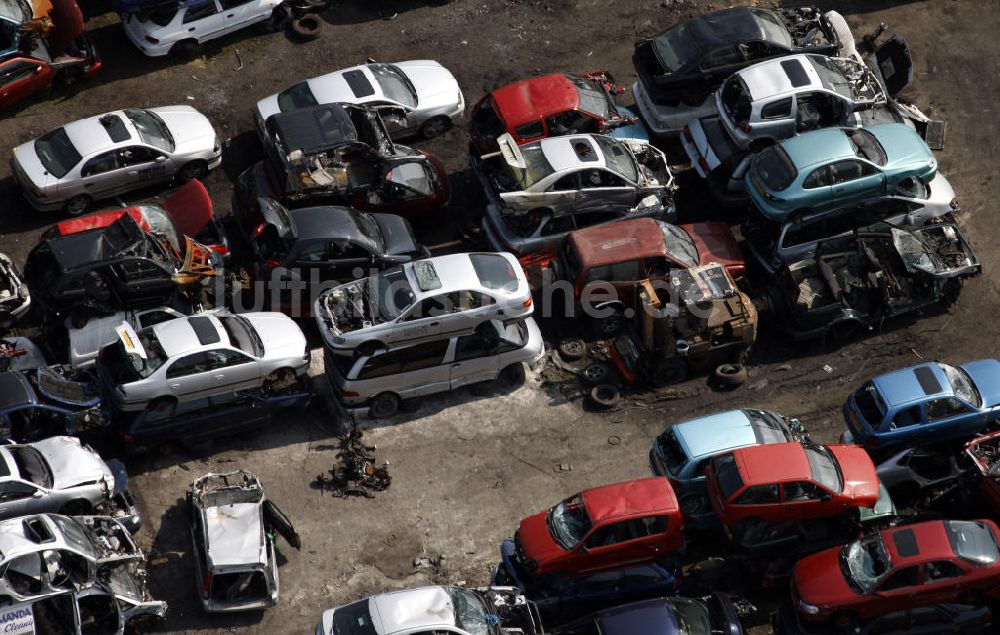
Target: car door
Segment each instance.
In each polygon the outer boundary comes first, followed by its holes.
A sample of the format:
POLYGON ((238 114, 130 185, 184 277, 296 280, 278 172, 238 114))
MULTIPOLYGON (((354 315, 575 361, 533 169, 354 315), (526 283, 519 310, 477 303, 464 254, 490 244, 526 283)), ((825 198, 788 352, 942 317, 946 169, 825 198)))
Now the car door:
POLYGON ((813 207, 819 209, 828 206, 832 194, 831 190, 833 182, 832 171, 830 165, 824 165, 815 169, 806 176, 802 183, 803 197, 803 205, 813 207))
POLYGON ((200 43, 220 36, 224 33, 225 25, 225 19, 216 0, 202 4, 198 4, 187 9, 181 22, 182 35, 181 39, 194 38, 200 43))
POLYGON ((266 5, 262 0, 221 0, 224 28, 225 33, 231 33, 239 30, 270 15, 271 10, 270 5, 266 5))
POLYGON ((398 318, 392 329, 387 335, 388 343, 397 343, 428 338, 436 336, 442 332, 442 323, 452 313, 450 303, 445 293, 439 295, 426 298, 417 303, 408 311, 398 318))
POLYGON ((574 559, 573 568, 582 572, 595 570, 642 560, 644 559, 643 551, 638 541, 641 536, 636 535, 636 528, 630 520, 622 520, 597 527, 585 537, 574 559))
POLYGON ((538 207, 548 207, 556 216, 573 212, 576 208, 580 188, 579 175, 577 171, 562 175, 556 179, 544 189, 538 207))
POLYGON ((119 165, 125 169, 125 175, 130 178, 125 182, 126 189, 133 189, 147 183, 151 184, 168 180, 173 176, 168 168, 169 161, 166 154, 159 150, 143 145, 127 146, 119 150, 118 161, 119 165))
POLYGON ((880 446, 885 447, 905 444, 918 436, 922 436, 924 430, 923 425, 924 417, 920 404, 906 407, 898 407, 889 412, 878 435, 880 446))
POLYGON ((11 518, 36 512, 43 511, 40 504, 45 493, 34 485, 23 481, 12 481, 0 482, 0 518, 11 518))
POLYGON ((181 402, 193 399, 211 392, 214 387, 210 360, 205 352, 197 352, 182 357, 172 362, 165 372, 167 384, 167 392, 175 397, 181 402))
POLYGON ((595 211, 625 213, 634 206, 636 199, 636 187, 617 174, 603 168, 588 168, 579 171, 580 183, 580 189, 576 200, 575 211, 580 212, 595 211))
POLYGON ((212 392, 231 391, 258 388, 261 384, 261 373, 258 361, 241 352, 230 349, 221 348, 211 350, 206 352, 211 373, 212 385, 212 392))
POLYGON ((41 61, 24 58, 15 58, 0 64, 0 109, 10 106, 24 98, 47 87, 52 82, 53 72, 50 65, 41 61))
POLYGON ((776 509, 781 520, 788 521, 810 518, 816 515, 817 508, 827 492, 815 484, 809 481, 796 481, 782 483, 782 505, 776 509))
MULTIPOLYGON (((127 176, 118 163, 118 150, 111 150, 89 158, 81 168, 79 186, 83 192, 95 199, 112 195, 121 188, 127 176)), ((75 191, 77 184, 73 183, 60 184, 60 190, 71 186, 75 191)), ((69 191, 65 195, 70 196, 69 191)))
POLYGON ((499 358, 496 353, 499 341, 496 337, 489 337, 484 334, 474 333, 470 335, 457 337, 452 361, 450 365, 450 376, 451 390, 462 386, 495 380, 499 373, 499 358))
POLYGON ((925 604, 921 591, 920 565, 913 565, 898 569, 885 578, 875 590, 874 595, 878 602, 879 612, 888 612, 905 609, 913 605, 925 604))
POLYGON ((732 499, 728 504, 729 509, 727 515, 732 519, 738 521, 743 519, 758 518, 768 522, 779 507, 779 487, 776 483, 766 485, 757 485, 748 487, 732 499))
POLYGON ((869 163, 858 160, 850 159, 837 162, 831 165, 831 197, 829 201, 831 208, 839 207, 848 203, 860 202, 878 196, 884 192, 885 178, 882 172, 869 163))
MULTIPOLYGON (((395 375, 385 375, 383 386, 386 391, 393 392, 404 398, 433 394, 450 390, 450 368, 447 362, 452 340, 446 339, 437 339, 387 353, 398 362, 395 375)), ((365 368, 358 379, 366 378, 365 368)), ((382 390, 375 390, 372 394, 376 394, 382 390)))
POLYGON ((985 420, 977 415, 971 408, 955 397, 947 397, 928 400, 924 406, 925 415, 927 422, 927 433, 935 439, 947 439, 962 435, 972 435, 979 431, 985 425, 985 420))
POLYGON ((936 603, 946 603, 955 599, 963 589, 966 582, 966 572, 957 564, 948 560, 939 560, 925 563, 923 573, 923 584, 921 590, 922 602, 929 604, 936 603))
POLYGON ((793 98, 789 97, 781 97, 768 102, 761 105, 759 120, 752 124, 753 135, 754 139, 768 138, 780 140, 795 136, 795 121, 792 117, 793 98))

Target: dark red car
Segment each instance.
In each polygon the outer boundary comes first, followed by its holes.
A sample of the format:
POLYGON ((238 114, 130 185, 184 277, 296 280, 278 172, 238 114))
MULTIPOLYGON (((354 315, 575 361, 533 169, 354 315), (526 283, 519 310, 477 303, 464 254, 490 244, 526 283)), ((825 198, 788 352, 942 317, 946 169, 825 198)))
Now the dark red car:
POLYGON ((852 508, 875 506, 879 496, 879 481, 871 459, 862 447, 853 445, 817 445, 788 443, 744 447, 715 457, 706 470, 709 502, 723 525, 731 525, 750 520, 766 523, 775 523, 832 517, 852 508))
POLYGON ((615 105, 613 95, 624 91, 605 70, 578 76, 556 73, 513 83, 488 93, 473 107, 470 126, 471 149, 477 155, 498 151, 497 138, 508 132, 519 145, 551 136, 585 133, 620 135, 620 128, 636 126, 627 136, 648 139, 648 134, 631 111, 615 105))
POLYGON ((891 528, 803 558, 795 566, 791 583, 793 604, 801 620, 811 622, 832 621, 837 632, 847 632, 862 619, 917 607, 946 603, 977 603, 987 596, 997 597, 1000 586, 1000 528, 991 520, 962 521, 936 520, 891 528))
POLYGON ((980 474, 975 486, 979 494, 992 512, 992 516, 1000 518, 1000 432, 992 432, 992 433, 976 437, 967 443, 965 447, 965 452, 972 460, 973 464, 980 474))
POLYGON ((15 11, 0 17, 0 109, 9 107, 21 100, 50 86, 57 76, 73 77, 92 76, 100 70, 102 64, 94 46, 85 36, 83 15, 75 0, 52 0, 49 15, 34 20, 31 15, 18 15, 22 6, 32 7, 30 3, 9 3, 15 11))
POLYGON ((666 479, 657 477, 637 480, 594 488, 572 496, 548 510, 522 520, 514 541, 518 557, 528 574, 539 575, 560 572, 577 575, 675 556, 684 546, 682 518, 675 494, 666 479))

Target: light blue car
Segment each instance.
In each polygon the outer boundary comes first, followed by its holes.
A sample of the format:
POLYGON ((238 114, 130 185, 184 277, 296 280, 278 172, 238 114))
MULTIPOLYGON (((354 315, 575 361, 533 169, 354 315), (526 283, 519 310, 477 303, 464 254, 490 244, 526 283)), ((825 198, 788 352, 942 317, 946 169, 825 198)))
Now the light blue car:
POLYGON ((877 376, 866 382, 849 396, 842 409, 848 430, 841 438, 843 442, 860 444, 883 455, 890 455, 902 448, 970 438, 985 430, 988 425, 1000 419, 1000 360, 985 359, 954 366, 938 362, 929 362, 877 376))
POLYGON ((772 412, 756 409, 741 409, 718 413, 672 425, 656 438, 649 453, 650 468, 654 474, 667 477, 673 485, 686 525, 703 526, 714 524, 715 518, 706 496, 705 469, 712 457, 741 447, 809 440, 798 419, 789 419, 772 412))
POLYGON ((753 160, 744 180, 745 189, 751 200, 764 216, 780 223, 794 215, 838 209, 890 195, 918 190, 936 176, 938 164, 930 149, 918 133, 903 124, 891 123, 856 129, 846 128, 830 128, 813 131, 785 140, 763 151, 753 160))

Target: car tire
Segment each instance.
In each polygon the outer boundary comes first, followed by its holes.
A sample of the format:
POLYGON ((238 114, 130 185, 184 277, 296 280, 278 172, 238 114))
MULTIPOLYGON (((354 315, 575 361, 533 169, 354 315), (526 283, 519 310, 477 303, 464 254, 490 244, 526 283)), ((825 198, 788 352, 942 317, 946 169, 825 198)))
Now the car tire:
POLYGON ((188 39, 177 42, 170 49, 171 54, 183 60, 189 60, 193 58, 199 49, 199 43, 193 39, 188 39))
POLYGON ((609 409, 614 407, 620 403, 622 399, 621 393, 615 385, 608 383, 593 385, 588 394, 590 400, 593 405, 601 409, 609 409))
POLYGON ((91 197, 85 194, 81 194, 68 200, 65 205, 65 210, 68 215, 77 216, 87 211, 92 203, 91 197))
POLYGON ((831 624, 837 632, 841 632, 845 633, 854 631, 860 622, 858 615, 850 611, 840 611, 831 618, 831 624))
POLYGON ((656 388, 661 388, 670 385, 680 383, 686 379, 688 372, 688 366, 685 360, 677 357, 660 360, 654 367, 650 375, 650 382, 656 388))
POLYGON ((445 133, 451 128, 452 124, 451 120, 447 117, 443 116, 436 116, 424 122, 420 129, 420 136, 424 139, 431 139, 439 136, 445 133))
POLYGON ((177 179, 182 182, 187 182, 196 179, 202 179, 207 175, 208 171, 207 162, 200 160, 194 160, 183 165, 177 174, 177 179))
POLYGON ((625 326, 625 317, 623 311, 619 309, 614 309, 611 314, 604 317, 594 318, 592 322, 594 333, 602 339, 610 339, 617 335, 625 326))
POLYGON ((307 41, 315 39, 319 36, 322 27, 322 23, 316 15, 312 14, 307 14, 291 20, 290 27, 293 34, 302 41, 307 41))
POLYGON ((576 361, 584 357, 586 350, 586 344, 581 338, 564 338, 558 345, 558 352, 561 358, 566 361, 576 361))
POLYGON ((399 410, 400 402, 399 396, 390 392, 383 392, 372 398, 369 407, 369 414, 372 418, 379 419, 383 419, 393 416, 399 410))
POLYGON ((68 502, 61 507, 59 513, 63 515, 74 516, 78 516, 91 514, 93 511, 93 506, 87 500, 81 499, 77 499, 68 502))
POLYGON ((519 363, 515 363, 502 368, 498 376, 497 380, 501 387, 505 389, 510 390, 518 387, 525 381, 526 375, 523 364, 519 363))
POLYGON ((736 363, 721 364, 714 369, 713 376, 714 380, 721 386, 730 388, 734 388, 744 384, 747 380, 748 375, 747 370, 742 364, 736 363))

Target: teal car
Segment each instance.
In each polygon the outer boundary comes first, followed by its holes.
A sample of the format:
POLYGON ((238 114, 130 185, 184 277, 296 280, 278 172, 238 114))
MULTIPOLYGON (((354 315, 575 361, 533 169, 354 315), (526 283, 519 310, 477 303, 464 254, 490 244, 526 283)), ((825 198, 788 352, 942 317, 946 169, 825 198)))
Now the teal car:
POLYGON ((891 123, 858 128, 830 128, 813 131, 785 140, 763 151, 753 160, 744 180, 745 188, 751 200, 764 216, 777 222, 782 222, 797 214, 835 210, 890 195, 917 189, 920 184, 926 184, 936 175, 938 164, 930 149, 917 132, 903 124, 891 123))

